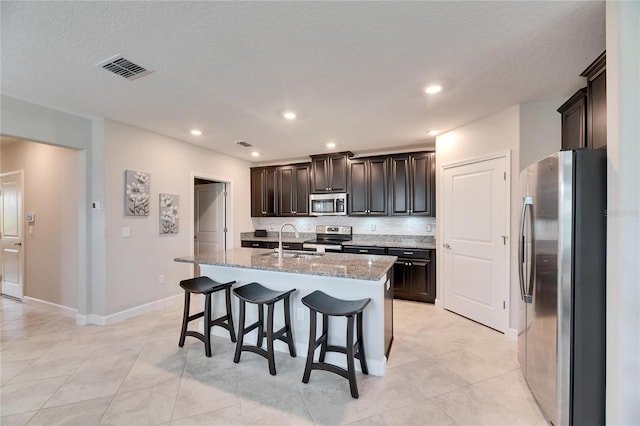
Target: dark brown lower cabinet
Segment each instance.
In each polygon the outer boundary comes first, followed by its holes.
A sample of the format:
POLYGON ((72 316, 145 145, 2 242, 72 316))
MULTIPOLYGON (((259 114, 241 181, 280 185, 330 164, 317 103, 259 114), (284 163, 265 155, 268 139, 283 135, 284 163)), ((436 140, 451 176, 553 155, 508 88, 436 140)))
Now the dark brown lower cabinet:
POLYGON ((400 249, 390 248, 387 253, 398 257, 393 269, 394 277, 394 298, 433 303, 435 300, 436 287, 435 276, 435 250, 411 249, 400 249))

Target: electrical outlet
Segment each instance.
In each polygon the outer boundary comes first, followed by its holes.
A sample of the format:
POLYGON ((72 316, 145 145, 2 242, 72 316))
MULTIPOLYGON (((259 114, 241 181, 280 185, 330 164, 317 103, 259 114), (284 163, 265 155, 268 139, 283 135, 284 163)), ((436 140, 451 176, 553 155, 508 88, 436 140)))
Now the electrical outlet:
POLYGON ((158 277, 158 282, 160 285, 164 285, 166 281, 165 276, 164 274, 160 274, 158 277))
POLYGON ((426 227, 426 232, 431 232, 432 230, 432 226, 431 224, 427 224, 426 227))
POLYGON ((130 228, 128 227, 123 227, 122 230, 122 236, 123 238, 127 238, 130 237, 130 228))
POLYGON ((376 226, 375 224, 371 224, 371 231, 376 231, 376 226))
POLYGON ((298 307, 297 310, 297 320, 304 320, 304 308, 302 307, 298 307))

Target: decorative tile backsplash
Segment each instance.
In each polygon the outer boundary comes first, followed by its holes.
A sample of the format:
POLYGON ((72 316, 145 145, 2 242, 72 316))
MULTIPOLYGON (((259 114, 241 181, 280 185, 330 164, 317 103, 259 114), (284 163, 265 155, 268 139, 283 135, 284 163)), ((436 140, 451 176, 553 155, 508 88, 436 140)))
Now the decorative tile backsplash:
POLYGON ((435 236, 436 219, 432 217, 406 216, 402 217, 360 217, 338 216, 325 216, 321 217, 283 217, 251 218, 255 229, 265 229, 269 231, 278 231, 283 223, 293 223, 299 231, 304 233, 311 232, 315 232, 316 225, 353 226, 352 230, 353 234, 368 234, 432 236, 435 236))

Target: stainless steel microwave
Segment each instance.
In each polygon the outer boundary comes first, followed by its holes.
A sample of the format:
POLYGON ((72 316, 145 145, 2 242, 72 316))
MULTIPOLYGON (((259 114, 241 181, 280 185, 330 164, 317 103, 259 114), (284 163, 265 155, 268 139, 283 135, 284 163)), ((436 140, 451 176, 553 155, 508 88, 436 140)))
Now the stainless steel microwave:
POLYGON ((309 201, 310 205, 309 210, 311 216, 324 216, 347 215, 347 193, 331 193, 329 194, 311 194, 309 197, 309 201))

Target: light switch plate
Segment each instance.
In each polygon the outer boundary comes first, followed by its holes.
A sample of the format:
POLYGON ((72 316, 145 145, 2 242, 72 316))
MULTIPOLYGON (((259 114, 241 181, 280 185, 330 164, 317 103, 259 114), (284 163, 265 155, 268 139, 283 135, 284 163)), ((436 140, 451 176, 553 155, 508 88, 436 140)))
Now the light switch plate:
POLYGON ((122 230, 122 236, 123 238, 127 238, 130 237, 130 228, 128 227, 123 227, 122 230))

